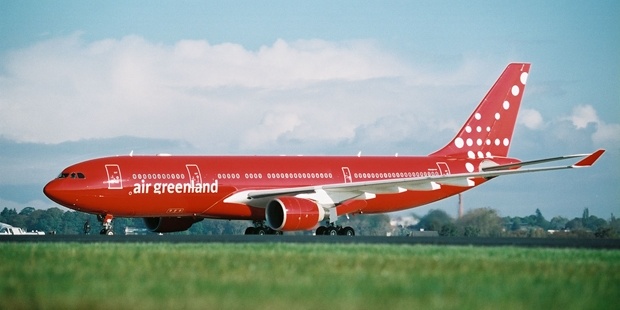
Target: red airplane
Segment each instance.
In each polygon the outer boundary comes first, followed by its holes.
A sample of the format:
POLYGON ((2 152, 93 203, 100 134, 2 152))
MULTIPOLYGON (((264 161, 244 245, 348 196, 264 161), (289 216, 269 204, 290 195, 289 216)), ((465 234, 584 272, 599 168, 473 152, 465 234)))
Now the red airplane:
POLYGON ((524 162, 507 156, 530 67, 528 63, 511 63, 504 71, 456 135, 445 147, 427 156, 172 156, 168 155, 146 156, 121 156, 92 159, 68 167, 44 187, 44 193, 53 201, 68 208, 98 215, 103 225, 102 234, 112 234, 112 217, 143 217, 148 229, 154 232, 171 232, 187 230, 194 223, 206 218, 244 220, 252 220, 255 225, 246 229, 245 234, 280 234, 284 231, 308 230, 316 228, 316 235, 355 235, 354 228, 335 225, 338 217, 345 215, 392 212, 420 206, 458 194, 499 176, 539 171, 589 167, 603 154, 604 150, 598 150, 590 154, 570 155, 524 162), (577 157, 585 157, 572 165, 544 167, 526 167, 536 164, 577 157))

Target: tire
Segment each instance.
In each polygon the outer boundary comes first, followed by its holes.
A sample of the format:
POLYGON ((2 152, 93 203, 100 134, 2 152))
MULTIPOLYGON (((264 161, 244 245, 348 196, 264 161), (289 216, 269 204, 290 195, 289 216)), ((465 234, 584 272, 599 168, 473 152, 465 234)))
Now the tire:
POLYGON ((326 233, 327 228, 325 226, 321 226, 316 229, 316 233, 314 234, 319 235, 325 235, 326 233))
POLYGON ((334 236, 338 235, 338 230, 334 227, 328 227, 326 230, 326 235, 334 236))
POLYGON ((353 228, 351 227, 346 227, 342 229, 341 234, 347 236, 355 236, 355 232, 353 228))
POLYGON ((255 233, 255 228, 253 227, 247 227, 244 233, 244 235, 254 235, 255 233))

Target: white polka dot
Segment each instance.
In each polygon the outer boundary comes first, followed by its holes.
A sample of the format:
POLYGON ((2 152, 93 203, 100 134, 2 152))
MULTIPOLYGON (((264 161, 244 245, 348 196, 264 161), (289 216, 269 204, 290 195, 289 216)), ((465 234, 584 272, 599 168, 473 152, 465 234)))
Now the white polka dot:
POLYGON ((520 90, 518 86, 516 85, 514 85, 511 90, 513 96, 517 96, 519 94, 520 90))
POLYGON ((484 158, 484 155, 482 151, 478 151, 477 155, 478 153, 478 158, 484 158))
POLYGON ((470 173, 474 171, 474 165, 470 163, 466 163, 466 165, 465 165, 468 172, 470 172, 470 173))
POLYGON ((495 119, 498 120, 500 119, 500 113, 496 113, 495 115, 495 119))
POLYGON ((470 126, 466 126, 465 130, 466 130, 467 133, 471 133, 472 130, 470 126))
POLYGON ((475 153, 472 151, 468 151, 468 158, 473 159, 475 159, 475 153))
POLYGON ((472 146, 473 144, 473 140, 470 138, 468 138, 466 142, 466 143, 468 146, 472 146))
POLYGON ((489 139, 486 140, 486 145, 491 145, 491 140, 489 139))
POLYGON ((504 101, 503 104, 503 108, 506 110, 508 110, 510 106, 510 103, 508 101, 504 101))
POLYGON ((493 157, 491 153, 492 152, 487 152, 486 155, 487 158, 492 158, 493 157))
POLYGON ((455 139, 455 146, 460 149, 461 148, 464 146, 464 142, 462 138, 459 137, 455 139))
POLYGON ((526 84, 528 77, 528 73, 526 72, 522 72, 520 76, 520 82, 524 85, 526 84))
POLYGON ((490 132, 491 131, 491 127, 489 126, 487 126, 486 129, 487 132, 490 132))
POLYGON ((510 145, 509 144, 509 139, 507 138, 506 137, 503 141, 503 145, 506 146, 510 145))
POLYGON ((483 129, 479 126, 477 126, 476 130, 477 132, 481 132, 482 130, 483 129))
POLYGON ((479 113, 475 113, 475 118, 476 120, 480 120, 481 118, 481 114, 479 113))
POLYGON ((495 145, 498 146, 499 146, 501 141, 499 140, 501 139, 495 139, 495 145))
POLYGON ((483 145, 482 144, 482 139, 477 139, 476 145, 477 144, 479 146, 483 145))

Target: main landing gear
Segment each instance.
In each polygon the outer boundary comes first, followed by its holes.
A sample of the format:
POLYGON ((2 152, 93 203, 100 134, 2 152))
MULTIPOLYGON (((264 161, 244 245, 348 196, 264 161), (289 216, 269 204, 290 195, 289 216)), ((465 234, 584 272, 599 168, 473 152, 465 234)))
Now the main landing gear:
POLYGON ((100 232, 101 235, 113 235, 113 227, 112 225, 113 215, 109 214, 105 214, 103 215, 97 215, 97 217, 98 221, 102 223, 102 228, 100 232))
POLYGON ((264 221, 253 221, 254 227, 247 227, 244 234, 247 235, 281 235, 284 233, 281 231, 277 231, 265 225, 264 221))
POLYGON ((328 223, 328 226, 322 226, 318 227, 316 231, 316 235, 327 235, 334 236, 338 235, 347 236, 355 236, 355 231, 352 227, 348 227, 336 226, 332 223, 328 223))
MULTIPOLYGON (((326 226, 321 226, 316 229, 316 235, 341 236, 355 236, 355 231, 352 227, 346 226, 348 227, 337 226, 332 223, 327 222, 326 226)), ((264 221, 253 221, 254 226, 248 227, 245 231, 244 235, 281 235, 284 233, 282 231, 278 231, 266 226, 264 221)))

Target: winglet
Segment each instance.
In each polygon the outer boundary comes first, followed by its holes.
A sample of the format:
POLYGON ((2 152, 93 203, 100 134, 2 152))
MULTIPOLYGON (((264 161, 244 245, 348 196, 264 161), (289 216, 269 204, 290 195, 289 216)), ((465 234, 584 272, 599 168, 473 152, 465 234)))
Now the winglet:
POLYGON ((593 165, 602 155, 605 151, 604 149, 599 149, 573 165, 573 167, 577 168, 582 167, 589 167, 593 165))

